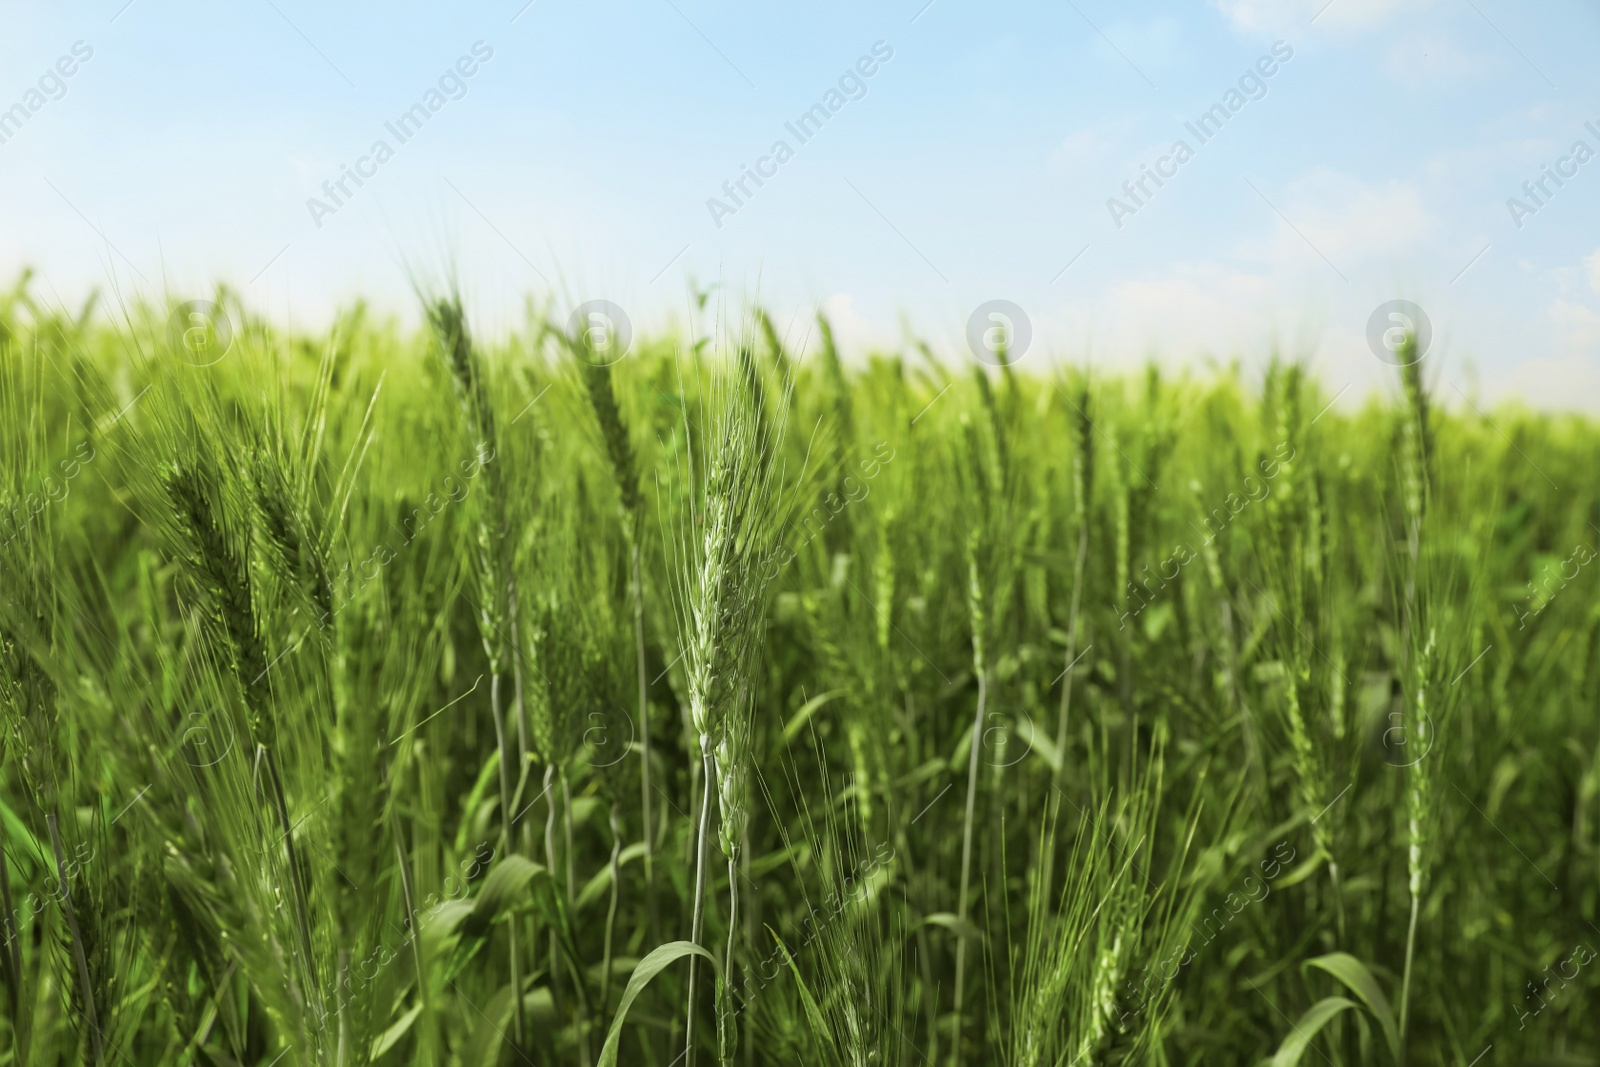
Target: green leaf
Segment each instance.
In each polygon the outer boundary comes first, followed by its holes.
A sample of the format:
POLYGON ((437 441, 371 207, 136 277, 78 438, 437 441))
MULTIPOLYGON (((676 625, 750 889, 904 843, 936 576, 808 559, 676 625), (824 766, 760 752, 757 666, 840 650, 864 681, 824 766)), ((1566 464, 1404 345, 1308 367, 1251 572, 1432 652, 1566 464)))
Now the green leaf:
POLYGON ((455 842, 455 851, 459 854, 464 854, 469 851, 467 842, 468 834, 477 819, 480 807, 488 793, 499 766, 499 752, 491 751, 486 757, 463 808, 464 815, 459 826, 455 842))
MULTIPOLYGON (((0 799, 0 828, 9 839, 15 843, 12 851, 14 855, 25 856, 31 858, 45 856, 45 849, 8 804, 0 799)), ((40 869, 48 871, 48 867, 40 869)))
POLYGON ((584 825, 590 821, 601 808, 601 802, 596 796, 574 796, 570 805, 571 818, 575 827, 584 825))
POLYGON ((1346 985, 1366 1006, 1378 1023, 1397 1063, 1399 1058, 1399 1038, 1398 1029, 1388 1001, 1381 987, 1369 969, 1353 955, 1336 951, 1310 960, 1304 965, 1317 967, 1326 971, 1346 985))
POLYGON ((476 897, 471 911, 462 924, 463 936, 470 937, 482 935, 502 913, 508 910, 533 880, 541 875, 548 879, 548 871, 542 866, 515 854, 503 858, 491 869, 476 897))
POLYGON ((805 1013, 812 1032, 818 1039, 826 1041, 830 1049, 837 1054, 837 1050, 833 1042, 833 1032, 815 999, 800 973, 793 957, 779 936, 769 926, 768 930, 772 935, 797 983, 805 1013))
MULTIPOLYGON (((575 904, 575 910, 581 911, 605 895, 611 881, 611 872, 609 864, 601 867, 585 886, 580 893, 575 904)), ((619 869, 631 861, 645 855, 646 845, 641 841, 627 846, 619 852, 618 863, 619 869)))
POLYGON ((1271 1067, 1295 1067, 1316 1033, 1334 1017, 1347 1009, 1356 1009, 1358 1005, 1348 999, 1335 996, 1319 1001, 1306 1011, 1280 1046, 1271 1063, 1271 1067))
POLYGON ((893 781, 892 786, 897 789, 908 789, 941 777, 948 773, 948 765, 944 759, 934 757, 927 760, 921 765, 902 777, 893 781))
POLYGON ((1317 871, 1321 866, 1325 858, 1324 854, 1317 852, 1310 856, 1298 866, 1284 875, 1274 883, 1273 888, 1279 889, 1287 888, 1305 880, 1317 871))
POLYGON ((1038 755, 1052 771, 1059 771, 1061 766, 1061 755, 1055 744, 1054 739, 1048 736, 1046 731, 1039 728, 1030 718, 1024 717, 1018 729, 1021 740, 1029 747, 1029 751, 1038 755))
POLYGON ((806 701, 785 726, 783 733, 783 742, 788 743, 795 737, 813 714, 829 701, 843 694, 846 690, 836 689, 824 692, 806 701))
POLYGON ((802 842, 796 845, 790 845, 782 849, 752 858, 750 865, 750 874, 752 878, 759 879, 782 867, 792 864, 803 864, 810 854, 809 846, 802 842))
POLYGON ((981 931, 970 920, 962 921, 954 913, 944 912, 928 914, 922 921, 924 925, 939 926, 945 928, 962 937, 970 938, 981 943, 984 939, 981 931))
POLYGON ((375 1060, 381 1057, 395 1045, 406 1033, 424 1009, 421 1002, 407 1012, 392 1026, 374 1041, 370 1057, 375 1060))
POLYGON ((672 963, 686 956, 697 955, 709 960, 715 968, 719 963, 712 954, 700 946, 688 941, 674 941, 658 947, 650 952, 639 964, 630 977, 601 1051, 597 1067, 616 1067, 621 1030, 632 1003, 654 977, 672 963))
POLYGON ((510 1031, 510 1017, 513 1006, 514 989, 510 984, 501 987, 480 1007, 452 983, 458 997, 474 1010, 462 1014, 472 1028, 463 1060, 468 1063, 487 1064, 500 1062, 502 1046, 515 1047, 515 1037, 510 1031))
POLYGON ((956 745, 944 768, 948 773, 955 774, 965 770, 972 741, 972 731, 970 726, 961 730, 957 738, 956 745))
POLYGON ((458 927, 471 912, 473 905, 472 901, 457 899, 442 902, 436 905, 421 919, 418 933, 425 955, 432 959, 445 953, 445 947, 458 932, 458 927))

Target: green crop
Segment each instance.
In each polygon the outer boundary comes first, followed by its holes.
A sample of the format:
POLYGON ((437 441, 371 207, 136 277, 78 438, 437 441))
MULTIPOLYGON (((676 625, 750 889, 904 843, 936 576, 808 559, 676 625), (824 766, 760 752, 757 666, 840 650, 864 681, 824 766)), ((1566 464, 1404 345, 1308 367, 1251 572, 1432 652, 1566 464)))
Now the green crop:
POLYGON ((618 355, 542 313, 511 337, 472 330, 470 301, 430 293, 415 333, 354 307, 323 334, 284 333, 220 293, 232 345, 214 360, 181 359, 161 306, 131 305, 115 320, 51 309, 23 278, 0 303, 0 1065, 755 1064, 1457 1064, 1594 1061, 1600 1054, 1600 700, 1600 426, 1579 417, 1456 404, 1429 360, 1402 369, 1387 399, 1339 407, 1300 366, 1121 375, 1060 364, 959 367, 915 343, 904 352, 842 352, 824 319, 808 356, 758 308, 708 338, 665 330, 618 355))

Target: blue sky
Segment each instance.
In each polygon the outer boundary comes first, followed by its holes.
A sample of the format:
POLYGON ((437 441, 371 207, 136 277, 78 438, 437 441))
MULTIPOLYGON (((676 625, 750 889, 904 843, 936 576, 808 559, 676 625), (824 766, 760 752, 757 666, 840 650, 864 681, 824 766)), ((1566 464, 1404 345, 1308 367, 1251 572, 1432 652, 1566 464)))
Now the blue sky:
POLYGON ((1067 358, 1115 368, 1155 355, 1177 365, 1238 358, 1255 374, 1272 348, 1307 357, 1331 388, 1359 396, 1393 374, 1368 351, 1366 321, 1376 305, 1398 296, 1419 303, 1434 324, 1430 362, 1444 395, 1493 401, 1514 393, 1546 407, 1600 407, 1600 158, 1577 162, 1575 141, 1600 153, 1600 8, 1565 0, 1213 0, 1209 3, 1057 3, 729 4, 695 0, 371 5, 251 0, 229 5, 116 0, 6 6, 0 72, 0 128, 0 272, 37 267, 42 289, 73 305, 92 287, 189 299, 223 279, 278 319, 315 327, 355 296, 412 317, 409 275, 455 262, 483 331, 514 326, 529 293, 563 308, 598 297, 621 303, 641 329, 684 315, 690 281, 761 299, 802 338, 812 309, 824 306, 849 343, 896 345, 907 328, 958 354, 968 316, 981 301, 1005 298, 1025 308, 1034 329, 1028 362, 1067 358), (787 127, 815 104, 838 106, 804 143, 787 127), (428 120, 404 143, 386 126, 417 103, 428 120), (1219 103, 1227 121, 1204 143, 1186 126, 1219 103), (322 187, 358 165, 371 176, 332 199, 322 187), (722 188, 758 165, 771 176, 733 198, 722 188), (1133 196, 1123 190, 1158 165, 1171 176, 1133 196), (1509 197, 1537 210, 1513 219, 1509 197))

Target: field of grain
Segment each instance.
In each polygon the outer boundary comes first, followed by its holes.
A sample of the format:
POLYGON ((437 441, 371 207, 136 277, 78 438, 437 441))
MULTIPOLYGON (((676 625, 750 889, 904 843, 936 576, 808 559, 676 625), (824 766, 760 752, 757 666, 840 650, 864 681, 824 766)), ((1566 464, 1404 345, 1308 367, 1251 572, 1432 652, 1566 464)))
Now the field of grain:
POLYGON ((0 298, 0 816, 3 820, 0 1064, 633 1065, 1499 1064, 1600 1062, 1600 612, 1595 423, 1470 402, 1428 359, 1395 369, 1389 396, 1357 404, 1288 361, 1251 371, 1113 373, 1034 352, 1014 367, 937 357, 927 348, 840 353, 824 320, 783 335, 759 309, 705 307, 705 323, 617 344, 537 311, 512 337, 475 337, 469 300, 434 291, 416 333, 353 307, 326 333, 284 332, 222 293, 209 320, 164 305, 58 309, 25 279, 0 298))

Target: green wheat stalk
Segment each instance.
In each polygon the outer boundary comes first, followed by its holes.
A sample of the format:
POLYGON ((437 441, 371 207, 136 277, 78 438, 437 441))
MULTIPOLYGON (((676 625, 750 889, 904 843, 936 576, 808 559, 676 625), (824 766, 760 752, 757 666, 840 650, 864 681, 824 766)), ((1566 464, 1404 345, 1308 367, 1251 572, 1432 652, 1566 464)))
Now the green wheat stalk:
MULTIPOLYGON (((768 567, 780 525, 778 467, 768 461, 778 436, 763 423, 748 390, 734 371, 717 378, 709 395, 709 426, 703 444, 706 472, 690 505, 690 528, 682 535, 678 618, 685 655, 690 720, 704 775, 694 850, 694 888, 690 941, 700 944, 705 902, 706 852, 713 788, 727 773, 729 785, 740 786, 743 763, 748 759, 746 730, 735 719, 744 712, 762 635, 768 567), (719 772, 719 748, 724 767, 719 772)), ((693 1064, 697 961, 691 957, 685 1027, 687 1059, 693 1064)), ((726 838, 731 840, 743 808, 739 796, 725 798, 726 838)))

